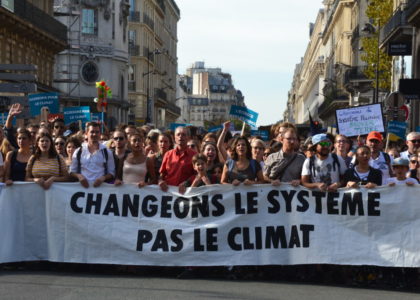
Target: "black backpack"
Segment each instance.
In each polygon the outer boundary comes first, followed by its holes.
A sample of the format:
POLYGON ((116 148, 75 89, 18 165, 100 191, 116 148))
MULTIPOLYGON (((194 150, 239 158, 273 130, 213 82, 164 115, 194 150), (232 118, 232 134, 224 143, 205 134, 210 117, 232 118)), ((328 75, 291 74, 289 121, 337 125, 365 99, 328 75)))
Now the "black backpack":
MULTIPOLYGON (((106 148, 102 148, 101 151, 105 159, 104 166, 104 175, 107 175, 108 173, 108 165, 107 167, 108 159, 108 153, 106 148)), ((77 173, 80 174, 81 174, 81 161, 82 147, 81 147, 77 150, 78 152, 76 156, 77 160, 77 173)))
MULTIPOLYGON (((316 177, 315 176, 315 161, 316 155, 312 155, 314 156, 311 156, 309 162, 309 166, 311 177, 312 178, 316 177)), ((340 163, 338 157, 336 153, 331 153, 333 160, 333 171, 335 172, 337 169, 340 170, 340 163)))

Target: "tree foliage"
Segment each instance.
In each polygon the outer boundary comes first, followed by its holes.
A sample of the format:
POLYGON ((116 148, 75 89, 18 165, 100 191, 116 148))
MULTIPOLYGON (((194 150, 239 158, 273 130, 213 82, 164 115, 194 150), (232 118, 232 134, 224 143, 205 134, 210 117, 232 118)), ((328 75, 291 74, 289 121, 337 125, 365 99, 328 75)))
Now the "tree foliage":
MULTIPOLYGON (((360 58, 368 64, 364 72, 367 77, 372 79, 376 78, 376 65, 378 58, 378 37, 381 31, 377 29, 383 27, 391 17, 393 12, 393 0, 370 0, 366 12, 367 17, 372 21, 370 22, 375 28, 370 36, 364 37, 361 38, 361 46, 363 47, 364 53, 360 58)), ((379 63, 378 67, 379 85, 380 88, 386 90, 390 90, 391 84, 392 57, 387 55, 387 53, 381 49, 379 52, 379 63)), ((373 80, 373 86, 376 87, 376 81, 373 80)))

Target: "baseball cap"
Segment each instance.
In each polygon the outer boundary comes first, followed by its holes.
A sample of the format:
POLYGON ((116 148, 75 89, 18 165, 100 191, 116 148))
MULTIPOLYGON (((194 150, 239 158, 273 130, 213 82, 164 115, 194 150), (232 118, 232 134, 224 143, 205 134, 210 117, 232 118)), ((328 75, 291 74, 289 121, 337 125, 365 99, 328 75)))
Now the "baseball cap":
POLYGON ((312 137, 312 143, 314 146, 320 142, 325 140, 329 140, 326 134, 317 134, 312 137))
POLYGON ((400 158, 396 158, 392 163, 392 166, 407 166, 408 168, 409 164, 409 160, 405 159, 406 158, 398 157, 400 158))
POLYGON ((381 143, 383 139, 383 138, 380 132, 376 131, 372 131, 368 134, 367 139, 368 140, 375 139, 380 141, 381 143))

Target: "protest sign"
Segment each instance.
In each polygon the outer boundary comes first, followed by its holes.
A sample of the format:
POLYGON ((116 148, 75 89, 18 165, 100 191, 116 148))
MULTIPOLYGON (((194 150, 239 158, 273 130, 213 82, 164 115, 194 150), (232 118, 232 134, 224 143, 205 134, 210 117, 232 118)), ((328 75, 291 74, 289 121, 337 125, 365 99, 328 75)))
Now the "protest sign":
POLYGON ((399 139, 405 140, 406 136, 407 123, 403 122, 394 121, 390 121, 389 123, 388 121, 388 126, 387 131, 389 135, 390 140, 392 141, 396 141, 399 139))
POLYGON ((259 136, 263 139, 261 140, 268 141, 269 139, 269 132, 265 130, 251 130, 251 135, 254 136, 259 136))
POLYGON ((253 128, 255 128, 258 117, 258 113, 251 110, 245 107, 233 105, 231 106, 230 115, 231 115, 243 121, 253 128))
POLYGON ((41 114, 41 108, 44 107, 48 107, 49 111, 49 113, 54 114, 60 113, 59 112, 59 108, 58 93, 43 93, 39 94, 31 94, 27 97, 29 98, 30 112, 31 116, 37 116, 41 114))
POLYGON ((5 262, 33 260, 46 260, 60 262, 175 266, 328 264, 393 266, 404 267, 420 267, 420 207, 418 203, 419 186, 380 187, 375 189, 342 189, 336 192, 322 192, 284 184, 280 188, 269 185, 239 186, 233 189, 231 185, 218 185, 187 189, 186 195, 180 195, 173 186, 166 194, 156 186, 148 186, 140 189, 136 186, 126 184, 120 187, 104 184, 99 188, 84 188, 78 183, 54 183, 48 191, 33 183, 17 183, 2 190, 0 196, 0 263, 5 262))
POLYGON ((360 106, 343 109, 336 110, 336 115, 337 125, 339 133, 350 137, 367 134, 372 131, 385 132, 383 120, 382 109, 381 104, 372 104, 370 105, 360 106))
MULTIPOLYGON (((6 121, 8 117, 8 112, 2 112, 4 113, 0 113, 0 123, 1 125, 5 125, 6 121)), ((15 126, 16 126, 16 118, 13 118, 12 121, 12 125, 15 126)))
POLYGON ((102 117, 102 113, 91 113, 91 121, 94 122, 101 123, 102 117))
POLYGON ((78 107, 65 107, 64 110, 64 121, 66 125, 68 125, 72 123, 80 121, 82 122, 82 126, 84 127, 86 122, 88 122, 91 120, 90 107, 88 106, 82 106, 78 107))

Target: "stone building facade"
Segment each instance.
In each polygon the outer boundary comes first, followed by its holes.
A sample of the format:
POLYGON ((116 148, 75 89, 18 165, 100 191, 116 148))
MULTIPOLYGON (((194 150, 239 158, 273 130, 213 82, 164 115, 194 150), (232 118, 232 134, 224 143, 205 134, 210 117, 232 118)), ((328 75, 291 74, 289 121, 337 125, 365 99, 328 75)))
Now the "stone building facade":
POLYGON ((177 55, 177 24, 180 18, 180 11, 174 0, 130 0, 129 25, 128 37, 130 58, 129 67, 129 80, 128 85, 130 102, 134 105, 131 111, 132 120, 137 124, 152 123, 161 128, 166 127, 180 116, 180 109, 175 105, 177 66, 178 62, 177 55))
POLYGON ((177 122, 182 123, 189 123, 195 126, 207 128, 219 125, 231 118, 229 115, 231 105, 245 106, 244 97, 241 92, 234 87, 231 74, 225 73, 219 68, 205 68, 204 62, 195 62, 186 72, 186 74, 178 76, 177 99, 177 104, 181 109, 181 114, 177 122))

